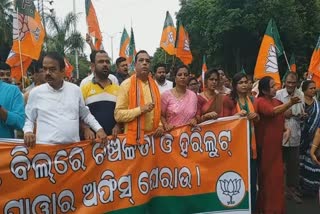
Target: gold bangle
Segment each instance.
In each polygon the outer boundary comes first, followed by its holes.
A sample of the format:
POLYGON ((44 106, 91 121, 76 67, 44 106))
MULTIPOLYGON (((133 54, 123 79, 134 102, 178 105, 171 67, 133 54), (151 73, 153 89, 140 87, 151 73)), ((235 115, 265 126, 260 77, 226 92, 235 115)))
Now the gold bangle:
POLYGON ((318 148, 318 145, 313 144, 310 146, 317 148, 318 148))

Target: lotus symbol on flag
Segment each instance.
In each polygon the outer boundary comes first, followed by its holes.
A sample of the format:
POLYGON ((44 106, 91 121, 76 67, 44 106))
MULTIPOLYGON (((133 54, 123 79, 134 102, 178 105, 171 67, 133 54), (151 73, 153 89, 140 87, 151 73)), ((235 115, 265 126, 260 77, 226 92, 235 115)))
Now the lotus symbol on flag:
POLYGON ((185 39, 184 41, 184 45, 183 49, 186 51, 190 51, 190 47, 188 39, 185 39))
POLYGON ((25 36, 25 32, 26 34, 29 30, 28 21, 28 17, 22 14, 19 14, 17 18, 17 16, 13 16, 13 39, 16 40, 22 40, 25 36))
POLYGON ((222 190, 224 195, 228 195, 230 197, 230 201, 228 201, 228 205, 236 204, 234 203, 236 202, 232 200, 233 196, 234 196, 240 193, 241 185, 241 179, 231 179, 227 180, 225 179, 223 180, 219 180, 220 186, 222 190))
POLYGON ((274 45, 270 45, 270 47, 268 51, 267 61, 265 66, 266 68, 266 72, 273 73, 279 72, 278 71, 278 66, 277 62, 276 47, 274 45))

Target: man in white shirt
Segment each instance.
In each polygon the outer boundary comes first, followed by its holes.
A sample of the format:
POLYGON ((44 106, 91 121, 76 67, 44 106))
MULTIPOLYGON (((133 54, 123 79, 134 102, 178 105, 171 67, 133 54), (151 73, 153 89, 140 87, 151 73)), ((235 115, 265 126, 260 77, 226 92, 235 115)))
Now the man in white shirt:
POLYGON ((60 144, 76 142, 80 140, 79 133, 79 117, 96 132, 96 137, 104 142, 107 136, 103 129, 97 121, 92 115, 87 107, 86 107, 79 87, 71 83, 64 81, 65 72, 65 64, 62 56, 55 52, 51 52, 46 54, 43 60, 43 69, 46 75, 47 83, 41 85, 33 89, 30 93, 28 102, 26 106, 26 121, 23 129, 25 145, 32 148, 36 143, 49 144, 60 144), (34 134, 35 123, 36 125, 36 134, 34 134))
POLYGON ((160 94, 161 94, 165 91, 173 88, 173 82, 166 80, 166 65, 164 64, 157 64, 154 69, 154 79, 157 81, 155 81, 159 89, 160 94))
MULTIPOLYGON (((304 113, 303 106, 302 102, 297 104, 293 105, 290 109, 285 112, 285 124, 291 131, 291 135, 287 142, 283 142, 283 157, 285 165, 286 171, 286 181, 288 189, 287 192, 287 196, 295 200, 296 202, 300 203, 302 202, 296 189, 299 184, 299 150, 301 134, 301 129, 300 125, 301 119, 304 113)), ((278 90, 276 94, 276 98, 284 103, 287 103, 291 97, 298 97, 303 101, 303 95, 301 91, 297 89, 298 77, 296 73, 291 72, 286 75, 284 84, 285 88, 278 90)))

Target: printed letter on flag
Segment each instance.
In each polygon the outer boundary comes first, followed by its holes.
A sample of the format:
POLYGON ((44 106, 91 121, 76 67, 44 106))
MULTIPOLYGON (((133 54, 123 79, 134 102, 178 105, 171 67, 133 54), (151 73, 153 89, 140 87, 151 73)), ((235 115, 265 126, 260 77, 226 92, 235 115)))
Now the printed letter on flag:
POLYGON ((181 23, 178 29, 177 35, 176 48, 176 56, 186 65, 192 64, 191 63, 193 59, 192 54, 190 48, 190 42, 188 34, 185 30, 181 23))

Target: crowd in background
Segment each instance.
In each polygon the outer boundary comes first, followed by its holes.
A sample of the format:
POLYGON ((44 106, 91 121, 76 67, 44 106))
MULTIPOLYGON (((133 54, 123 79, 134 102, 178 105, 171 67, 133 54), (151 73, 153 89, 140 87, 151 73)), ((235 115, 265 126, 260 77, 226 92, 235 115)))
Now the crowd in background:
POLYGON ((211 68, 205 73, 204 82, 192 76, 188 66, 182 65, 169 72, 165 64, 159 64, 152 68, 149 54, 145 51, 139 51, 135 58, 135 71, 130 75, 126 58, 120 57, 116 60, 116 71, 112 73, 110 58, 106 52, 93 50, 90 56, 91 65, 90 70, 91 74, 80 83, 80 87, 64 80, 64 58, 55 52, 45 53, 38 62, 33 62, 31 66, 32 84, 23 90, 19 90, 10 78, 10 68, 5 64, 0 64, 0 138, 23 138, 27 147, 34 147, 38 143, 68 143, 80 141, 81 139, 106 141, 107 134, 115 137, 120 133, 126 133, 129 144, 141 144, 145 133, 153 133, 156 138, 180 126, 186 125, 195 126, 202 122, 228 116, 247 117, 250 122, 250 148, 251 202, 253 211, 257 213, 285 213, 285 197, 291 199, 298 203, 303 203, 303 197, 317 197, 320 181, 320 160, 316 153, 320 143, 320 108, 316 95, 316 86, 312 80, 304 80, 301 84, 296 73, 290 72, 286 76, 281 89, 272 78, 267 76, 254 83, 252 77, 243 73, 236 73, 230 80, 222 69, 211 68))

